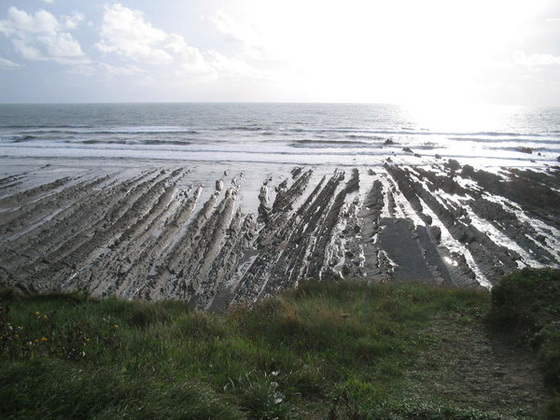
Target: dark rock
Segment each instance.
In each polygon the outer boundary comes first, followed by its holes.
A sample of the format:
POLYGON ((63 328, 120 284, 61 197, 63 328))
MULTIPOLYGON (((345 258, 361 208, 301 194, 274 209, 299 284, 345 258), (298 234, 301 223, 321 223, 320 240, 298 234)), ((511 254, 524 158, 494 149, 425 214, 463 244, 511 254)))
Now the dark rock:
POLYGON ((458 161, 453 159, 449 159, 447 163, 444 165, 447 167, 451 170, 454 171, 461 169, 461 166, 458 161))
POLYGON ((284 180, 283 182, 278 185, 275 189, 276 192, 282 191, 287 189, 288 180, 284 180))
POLYGON ((476 241, 476 234, 470 230, 466 229, 463 233, 459 238, 459 241, 466 244, 470 244, 476 241))
POLYGON ((386 139, 388 140, 385 140, 384 144, 387 145, 392 145, 396 143, 391 139, 386 139))
POLYGON ((303 167, 294 167, 291 172, 293 179, 294 179, 298 176, 299 176, 303 169, 303 167))
POLYGON ((441 155, 437 154, 435 156, 436 159, 441 159, 442 158, 441 155))
POLYGON ((415 153, 408 147, 404 147, 402 150, 405 152, 410 153, 415 153))
POLYGON ((532 154, 533 153, 533 149, 532 148, 520 146, 519 148, 518 146, 516 150, 522 153, 532 154))
POLYGON ((474 167, 470 165, 466 164, 463 168, 461 174, 464 177, 472 177, 474 174, 474 167))

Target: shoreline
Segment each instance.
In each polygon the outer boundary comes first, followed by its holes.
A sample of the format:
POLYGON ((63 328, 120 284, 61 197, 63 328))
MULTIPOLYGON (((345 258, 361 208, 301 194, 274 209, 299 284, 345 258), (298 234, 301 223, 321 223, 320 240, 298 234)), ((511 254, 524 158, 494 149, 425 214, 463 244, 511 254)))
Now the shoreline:
POLYGON ((233 304, 252 304, 258 299, 293 287, 303 279, 358 278, 378 283, 416 281, 448 287, 490 287, 503 275, 524 266, 560 267, 560 212, 555 203, 560 202, 560 170, 552 166, 538 172, 529 168, 503 168, 492 172, 451 159, 438 159, 428 164, 415 165, 381 160, 367 166, 296 165, 249 162, 152 162, 129 159, 64 159, 41 160, 9 158, 15 164, 4 166, 0 187, 0 286, 16 287, 31 292, 85 290, 97 297, 113 295, 127 299, 183 299, 203 309, 222 310, 233 304))

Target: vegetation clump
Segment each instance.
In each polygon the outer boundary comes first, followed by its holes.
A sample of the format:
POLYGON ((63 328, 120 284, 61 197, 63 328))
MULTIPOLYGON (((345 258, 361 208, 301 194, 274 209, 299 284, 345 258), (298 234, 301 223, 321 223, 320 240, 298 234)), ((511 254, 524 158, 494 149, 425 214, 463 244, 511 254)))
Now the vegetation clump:
MULTIPOLYGON (((489 315, 490 322, 495 330, 509 334, 512 338, 521 344, 529 345, 537 354, 540 360, 545 382, 553 392, 560 393, 560 269, 543 269, 539 270, 527 268, 503 278, 498 285, 492 289, 492 306, 489 315)), ((556 397, 550 402, 548 410, 551 414, 551 418, 560 418, 560 397, 556 397)))
MULTIPOLYGON (((473 341, 470 332, 477 331, 476 340, 486 339, 485 320, 490 310, 490 293, 481 291, 438 288, 420 284, 379 285, 344 281, 340 282, 306 282, 294 290, 263 301, 254 308, 238 307, 223 315, 195 311, 182 302, 172 301, 154 303, 128 302, 111 299, 97 300, 81 295, 17 296, 12 293, 0 294, 0 418, 104 418, 257 419, 510 419, 536 418, 541 405, 540 395, 519 400, 514 397, 495 398, 490 407, 478 392, 465 389, 443 395, 429 385, 443 383, 451 372, 435 369, 441 360, 451 361, 453 366, 465 362, 456 358, 477 354, 478 341, 473 341), (472 348, 465 348, 463 353, 449 350, 459 333, 472 348)), ((499 381, 495 371, 480 381, 499 381)), ((505 322, 505 312, 492 318, 505 322)), ((547 348, 548 335, 541 344, 541 349, 547 348)))

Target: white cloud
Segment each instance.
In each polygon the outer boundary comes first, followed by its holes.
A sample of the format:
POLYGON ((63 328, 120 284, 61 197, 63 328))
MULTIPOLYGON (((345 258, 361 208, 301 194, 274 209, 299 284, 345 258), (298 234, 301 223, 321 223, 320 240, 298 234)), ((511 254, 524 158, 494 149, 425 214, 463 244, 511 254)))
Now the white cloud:
POLYGON ((106 6, 101 29, 101 41, 95 45, 99 50, 105 53, 116 53, 137 62, 152 64, 170 64, 173 60, 172 56, 162 47, 167 37, 166 33, 158 29, 153 27, 150 23, 145 21, 142 13, 125 7, 120 4, 116 4, 111 6, 106 6))
POLYGON ((82 13, 76 12, 74 15, 70 16, 63 16, 62 19, 63 23, 64 21, 64 26, 68 29, 75 29, 79 24, 79 23, 83 21, 85 17, 82 13))
POLYGON ((209 74, 213 72, 209 64, 205 59, 202 53, 196 48, 188 45, 182 36, 175 34, 169 34, 164 45, 164 46, 174 58, 181 68, 183 70, 189 73, 204 74, 209 74))
POLYGON ((114 66, 110 64, 106 63, 100 63, 99 67, 102 73, 108 76, 114 77, 115 76, 132 76, 144 73, 144 70, 135 65, 118 66, 114 66))
POLYGON ((516 51, 513 58, 514 64, 523 66, 532 67, 555 66, 560 65, 560 56, 556 56, 549 54, 527 54, 523 51, 516 51))
POLYGON ((229 57, 216 51, 209 51, 208 54, 209 60, 212 66, 219 75, 230 79, 258 81, 259 80, 268 80, 271 76, 265 71, 257 68, 249 64, 241 58, 237 57, 229 57))
MULTIPOLYGON (((96 44, 97 48, 105 54, 115 54, 125 58, 136 66, 143 67, 147 65, 160 66, 160 68, 170 68, 172 76, 179 79, 196 76, 214 79, 221 77, 253 77, 259 72, 240 58, 230 57, 213 51, 203 52, 197 48, 188 44, 182 35, 174 33, 168 33, 154 26, 147 20, 142 12, 128 8, 120 4, 106 6, 101 31, 101 41, 96 44)), ((224 30, 233 23, 227 20, 223 14, 224 30)), ((108 72, 117 75, 119 71, 108 72)), ((128 71, 125 66, 123 75, 128 71)))
POLYGON ((252 25, 240 22, 220 9, 210 19, 210 20, 220 32, 236 40, 243 44, 246 49, 261 49, 264 44, 263 37, 256 28, 252 25))
POLYGON ((80 45, 67 30, 74 29, 84 17, 80 13, 73 16, 62 16, 59 21, 55 16, 44 10, 40 10, 33 15, 12 6, 8 12, 8 18, 0 21, 0 32, 10 38, 15 48, 24 59, 31 60, 50 60, 64 64, 83 64, 87 59, 80 45))
POLYGON ((0 57, 0 70, 10 70, 21 67, 21 65, 10 60, 0 57))

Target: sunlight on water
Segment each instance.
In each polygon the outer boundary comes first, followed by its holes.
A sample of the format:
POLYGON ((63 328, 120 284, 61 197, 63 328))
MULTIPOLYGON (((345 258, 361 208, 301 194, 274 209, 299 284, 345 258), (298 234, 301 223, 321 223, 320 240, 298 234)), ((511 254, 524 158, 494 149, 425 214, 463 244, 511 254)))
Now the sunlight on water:
POLYGON ((527 166, 556 164, 560 149, 560 109, 550 109, 490 106, 429 101, 416 106, 361 104, 95 104, 43 106, 39 105, 0 105, 0 156, 37 158, 88 157, 179 160, 258 162, 323 165, 383 165, 389 157, 392 161, 419 164, 444 158, 488 166, 527 166))
POLYGON ((501 131, 511 123, 511 120, 520 109, 519 107, 468 104, 470 103, 460 104, 457 103, 453 104, 437 103, 439 104, 415 105, 407 107, 408 116, 413 123, 419 128, 433 132, 452 133, 469 133, 492 132, 501 131))

